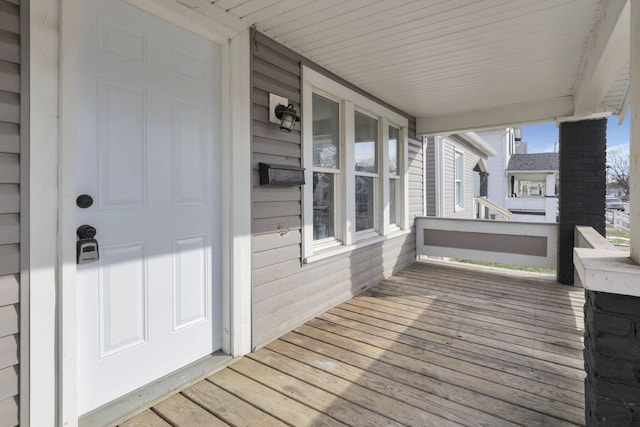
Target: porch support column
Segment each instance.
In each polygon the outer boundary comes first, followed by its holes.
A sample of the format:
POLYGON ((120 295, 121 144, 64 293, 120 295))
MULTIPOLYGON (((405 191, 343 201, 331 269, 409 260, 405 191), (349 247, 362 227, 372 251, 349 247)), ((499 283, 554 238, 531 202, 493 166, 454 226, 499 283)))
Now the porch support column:
POLYGON ((587 426, 628 426, 640 424, 640 363, 638 356, 640 352, 640 247, 640 2, 631 0, 630 87, 629 91, 631 110, 630 148, 630 194, 631 260, 622 252, 612 247, 608 250, 588 249, 576 249, 579 266, 579 274, 585 287, 585 347, 584 354, 586 375, 585 382, 585 413, 587 426))
POLYGON ((573 260, 574 230, 576 226, 591 226, 604 237, 605 232, 606 151, 606 118, 573 122, 560 122, 560 148, 559 152, 560 172, 559 234, 557 279, 561 284, 574 285, 574 264, 573 260))
POLYGON ((631 232, 630 241, 631 258, 635 261, 636 264, 640 264, 640 5, 636 2, 631 2, 631 12, 630 29, 631 33, 630 52, 630 86, 629 91, 630 103, 630 199, 630 228, 631 232))

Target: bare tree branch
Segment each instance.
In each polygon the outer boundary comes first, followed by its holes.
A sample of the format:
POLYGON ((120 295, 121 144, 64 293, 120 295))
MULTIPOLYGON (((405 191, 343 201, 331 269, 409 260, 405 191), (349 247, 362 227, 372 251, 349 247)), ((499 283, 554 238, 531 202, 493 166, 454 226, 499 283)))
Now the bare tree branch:
POLYGON ((618 185, 625 195, 629 194, 629 172, 630 168, 629 159, 629 155, 627 152, 620 150, 612 150, 607 153, 607 172, 608 182, 612 182, 618 185))

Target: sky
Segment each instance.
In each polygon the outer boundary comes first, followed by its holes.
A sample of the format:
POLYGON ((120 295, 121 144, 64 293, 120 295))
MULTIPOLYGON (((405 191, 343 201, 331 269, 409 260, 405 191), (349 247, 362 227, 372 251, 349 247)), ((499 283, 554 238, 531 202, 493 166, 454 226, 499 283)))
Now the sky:
MULTIPOLYGON (((554 148, 557 153, 558 149, 557 143, 559 138, 559 131, 554 122, 541 124, 522 126, 523 140, 528 143, 528 152, 533 153, 554 152, 554 148)), ((617 149, 628 150, 630 138, 629 135, 629 130, 630 120, 628 109, 623 122, 619 127, 617 123, 619 116, 612 116, 608 118, 607 127, 607 150, 612 150, 617 149)))

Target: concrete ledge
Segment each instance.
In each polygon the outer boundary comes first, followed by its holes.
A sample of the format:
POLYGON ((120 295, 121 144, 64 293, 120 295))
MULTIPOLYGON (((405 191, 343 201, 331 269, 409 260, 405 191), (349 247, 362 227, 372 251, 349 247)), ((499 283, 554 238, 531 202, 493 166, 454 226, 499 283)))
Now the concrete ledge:
POLYGON ((629 252, 616 249, 606 249, 574 248, 574 263, 576 271, 585 289, 593 291, 640 297, 640 283, 638 279, 640 275, 640 266, 631 259, 629 252))
POLYGON ((585 226, 575 226, 575 239, 574 246, 580 248, 585 248, 609 250, 614 250, 615 246, 591 227, 585 226))

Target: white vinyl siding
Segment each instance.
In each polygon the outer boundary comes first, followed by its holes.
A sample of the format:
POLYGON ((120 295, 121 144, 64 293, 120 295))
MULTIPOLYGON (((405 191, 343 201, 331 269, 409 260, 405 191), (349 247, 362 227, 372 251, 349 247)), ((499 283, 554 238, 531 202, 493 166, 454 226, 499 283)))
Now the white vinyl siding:
POLYGON ((474 177, 478 172, 473 171, 481 156, 476 150, 461 142, 456 139, 449 137, 435 137, 436 141, 441 138, 442 144, 440 163, 441 165, 441 181, 442 185, 440 189, 442 193, 441 201, 442 205, 440 213, 436 210, 436 216, 452 218, 467 218, 469 219, 473 217, 473 207, 474 189, 473 187, 474 177), (463 161, 462 180, 462 207, 456 204, 455 184, 456 180, 455 159, 456 153, 461 153, 463 161))
POLYGON ((4 43, 0 51, 0 121, 0 204, 0 425, 12 427, 20 423, 29 424, 27 419, 20 420, 19 412, 27 414, 28 394, 24 394, 28 380, 26 366, 20 364, 27 360, 26 347, 20 347, 27 339, 28 332, 21 320, 21 311, 28 311, 28 301, 20 299, 25 296, 26 278, 20 274, 21 266, 21 239, 27 226, 22 220, 21 212, 21 197, 26 197, 27 182, 21 182, 28 173, 26 158, 26 142, 22 138, 20 125, 29 126, 21 115, 26 107, 21 104, 21 99, 28 98, 25 85, 21 80, 21 57, 20 36, 26 34, 26 28, 20 28, 20 5, 4 1, 0 5, 0 28, 4 43), (21 412, 19 405, 24 405, 21 412))
MULTIPOLYGON (((295 328, 309 319, 347 299, 415 261, 415 234, 408 231, 414 226, 414 218, 423 214, 423 188, 421 143, 407 138, 415 133, 415 119, 410 119, 408 136, 402 135, 409 148, 405 171, 409 178, 408 214, 400 211, 401 217, 407 214, 406 231, 380 238, 379 242, 365 246, 353 245, 353 249, 307 264, 302 263, 302 198, 304 190, 313 186, 309 175, 304 186, 260 186, 258 182, 258 162, 302 166, 301 158, 312 153, 303 150, 299 124, 289 134, 281 132, 278 127, 268 122, 269 93, 286 96, 304 118, 300 104, 301 62, 310 62, 257 32, 252 32, 252 108, 253 203, 252 214, 252 348, 258 348, 295 328)), ((345 195, 338 195, 338 205, 344 206, 345 195)), ((344 103, 340 106, 354 111, 353 104, 344 103)), ((313 203, 304 203, 304 208, 309 207, 313 216, 313 203)), ((311 174, 313 168, 309 167, 306 172, 311 174)), ((402 123, 395 123, 403 131, 402 123)))

